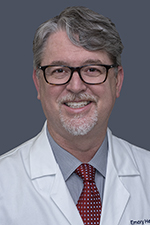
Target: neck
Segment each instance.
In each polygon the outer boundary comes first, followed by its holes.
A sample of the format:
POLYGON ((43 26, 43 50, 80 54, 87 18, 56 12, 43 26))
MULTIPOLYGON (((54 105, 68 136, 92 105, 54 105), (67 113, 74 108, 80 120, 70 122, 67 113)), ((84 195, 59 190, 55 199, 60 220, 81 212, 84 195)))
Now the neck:
POLYGON ((92 131, 85 135, 74 136, 68 133, 66 136, 64 132, 63 135, 59 135, 59 134, 54 132, 48 127, 49 132, 50 134, 57 144, 77 158, 79 160, 84 163, 86 163, 90 161, 93 157, 99 148, 102 144, 105 138, 106 134, 106 129, 101 132, 100 130, 96 132, 92 131))

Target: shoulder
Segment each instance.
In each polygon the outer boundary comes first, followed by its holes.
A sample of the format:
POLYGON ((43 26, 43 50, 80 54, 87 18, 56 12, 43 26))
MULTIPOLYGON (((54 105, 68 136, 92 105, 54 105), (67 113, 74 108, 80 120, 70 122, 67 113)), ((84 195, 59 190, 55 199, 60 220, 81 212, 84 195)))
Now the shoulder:
POLYGON ((4 161, 6 164, 6 161, 13 160, 11 161, 18 159, 18 160, 22 158, 26 158, 27 157, 32 146, 37 139, 43 134, 45 135, 46 131, 46 122, 43 128, 39 134, 20 145, 13 149, 0 156, 0 167, 4 161))
POLYGON ((15 148, 0 156, 0 189, 0 193, 3 193, 9 191, 11 184, 11 190, 17 189, 22 182, 22 180, 28 180, 30 176, 31 172, 31 167, 30 169, 31 162, 30 164, 31 159, 31 155, 32 149, 34 145, 44 133, 45 136, 44 127, 41 132, 38 135, 22 144, 15 148), (1 189, 2 190, 4 191, 1 192, 1 189))
POLYGON ((15 175, 17 174, 21 174, 23 172, 21 171, 30 170, 27 167, 28 164, 30 164, 26 161, 29 161, 29 152, 33 142, 35 138, 33 138, 19 146, 4 154, 0 156, 0 183, 4 182, 13 177, 19 177, 15 175))
POLYGON ((122 163, 124 163, 130 159, 132 160, 132 161, 141 173, 142 173, 149 176, 150 170, 150 151, 140 147, 134 145, 128 142, 127 141, 117 137, 111 134, 110 133, 111 139, 110 137, 114 154, 118 156, 118 154, 121 159, 122 157, 122 163))
POLYGON ((35 137, 27 141, 13 149, 0 156, 0 166, 2 162, 5 161, 10 160, 14 158, 14 159, 19 157, 20 158, 22 154, 27 153, 28 149, 30 149, 30 147, 34 141, 35 137))
POLYGON ((150 151, 145 149, 132 144, 125 140, 117 137, 113 135, 112 136, 112 137, 114 145, 116 145, 120 147, 121 149, 125 149, 123 150, 130 152, 131 150, 133 154, 141 158, 141 157, 145 157, 143 158, 147 159, 147 157, 150 157, 150 151))
POLYGON ((31 139, 27 141, 15 148, 0 156, 0 184, 2 180, 10 177, 15 177, 16 174, 18 174, 17 176, 23 172, 28 173, 30 169, 30 155, 32 147, 37 140, 38 140, 41 135, 41 134, 45 133, 45 128, 43 128, 41 132, 37 135, 31 139))
POLYGON ((123 149, 128 152, 132 151, 134 153, 138 153, 136 154, 140 156, 142 155, 144 157, 148 157, 146 156, 150 157, 150 151, 145 149, 132 144, 129 142, 112 134, 111 130, 108 127, 107 132, 108 138, 110 143, 112 143, 114 147, 115 146, 118 150, 118 148, 123 149))

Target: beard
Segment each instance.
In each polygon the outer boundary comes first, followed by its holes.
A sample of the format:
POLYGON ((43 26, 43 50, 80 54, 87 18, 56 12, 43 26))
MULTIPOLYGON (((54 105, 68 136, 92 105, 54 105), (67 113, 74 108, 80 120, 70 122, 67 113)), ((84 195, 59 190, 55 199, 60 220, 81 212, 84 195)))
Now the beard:
POLYGON ((97 100, 95 96, 92 96, 88 94, 70 94, 66 96, 59 101, 59 115, 62 125, 65 129, 67 131, 74 136, 85 135, 93 129, 93 128, 96 124, 98 120, 98 110, 96 104, 97 100), (84 100, 95 102, 95 108, 90 114, 85 116, 85 115, 81 113, 77 115, 75 115, 71 118, 69 118, 62 112, 61 108, 61 104, 68 101, 73 101, 76 100, 81 100, 86 101, 84 100))

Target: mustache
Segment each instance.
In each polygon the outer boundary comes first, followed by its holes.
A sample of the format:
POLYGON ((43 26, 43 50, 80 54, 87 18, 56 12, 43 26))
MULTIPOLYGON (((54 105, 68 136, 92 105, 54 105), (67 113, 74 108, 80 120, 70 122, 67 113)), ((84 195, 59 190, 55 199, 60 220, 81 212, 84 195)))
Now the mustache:
POLYGON ((97 103, 98 100, 96 96, 86 93, 80 93, 76 94, 72 93, 70 93, 65 96, 61 97, 58 101, 59 104, 62 104, 66 102, 77 101, 92 101, 97 103))

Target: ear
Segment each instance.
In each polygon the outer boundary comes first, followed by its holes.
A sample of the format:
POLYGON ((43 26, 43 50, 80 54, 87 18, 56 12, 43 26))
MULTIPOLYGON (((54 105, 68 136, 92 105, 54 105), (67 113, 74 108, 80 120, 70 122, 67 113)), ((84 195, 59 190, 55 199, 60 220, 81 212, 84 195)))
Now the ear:
POLYGON ((40 86, 39 79, 36 73, 36 71, 34 68, 33 73, 33 79, 37 92, 37 99, 41 100, 40 99, 40 90, 39 92, 40 86))
POLYGON ((116 97, 117 99, 120 95, 121 90, 123 82, 124 76, 124 72, 122 66, 119 66, 118 69, 118 73, 116 79, 116 97))

